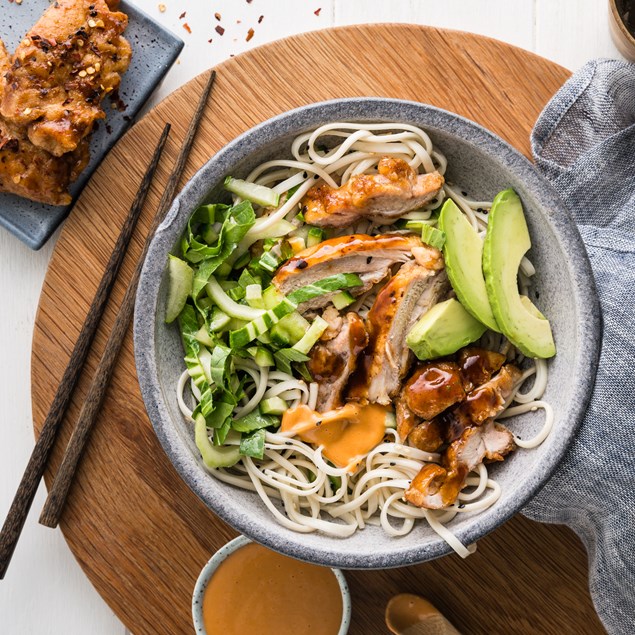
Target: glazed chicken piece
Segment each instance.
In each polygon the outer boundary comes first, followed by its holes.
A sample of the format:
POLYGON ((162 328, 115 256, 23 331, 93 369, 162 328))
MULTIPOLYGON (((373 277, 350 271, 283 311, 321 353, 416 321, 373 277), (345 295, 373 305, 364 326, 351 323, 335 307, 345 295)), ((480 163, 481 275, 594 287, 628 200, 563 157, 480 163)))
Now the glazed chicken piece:
MULTIPOLYGON (((5 75, 7 88, 0 102, 0 113, 10 125, 24 130, 27 137, 34 145, 56 156, 75 151, 92 130, 96 120, 104 118, 105 114, 100 104, 104 96, 117 90, 123 73, 127 70, 131 55, 130 44, 121 36, 127 25, 127 15, 112 10, 104 0, 56 0, 46 11, 16 49, 10 68, 5 75)), ((109 4, 114 7, 116 2, 111 0, 109 4)))
POLYGON ((467 347, 458 352, 458 361, 465 391, 469 392, 474 388, 483 384, 490 380, 493 374, 499 370, 505 361, 505 356, 499 353, 476 347, 467 347))
MULTIPOLYGON (((68 190, 69 186, 77 177, 88 163, 89 155, 87 142, 82 142, 75 151, 59 158, 35 146, 20 134, 20 130, 0 118, 0 191, 13 194, 46 204, 55 205, 67 205, 72 201, 68 190)), ((10 65, 9 57, 3 44, 0 40, 0 101, 2 101, 6 85, 4 79, 10 65)))
MULTIPOLYGON (((327 240, 301 251, 279 268, 272 282, 285 295, 299 288, 327 277, 341 273, 357 273, 364 285, 347 289, 354 296, 361 295, 388 276, 393 265, 410 261, 416 258, 417 248, 425 248, 419 237, 412 235, 387 234, 374 237, 362 234, 356 234, 327 240)), ((326 306, 337 292, 325 294, 300 305, 300 312, 326 306)))
POLYGON ((338 332, 334 335, 326 331, 328 340, 319 342, 312 348, 307 366, 313 378, 318 384, 318 395, 316 408, 317 412, 326 412, 337 408, 343 405, 343 393, 350 376, 356 368, 359 355, 367 345, 368 337, 363 321, 355 312, 349 312, 343 321, 339 316, 334 322, 339 323, 338 332))
POLYGON ((481 426, 474 426, 465 430, 462 435, 449 446, 444 455, 442 465, 426 464, 412 481, 405 493, 406 500, 416 506, 431 509, 441 509, 453 504, 464 486, 469 473, 477 468, 483 460, 502 461, 506 455, 515 449, 514 439, 510 431, 503 425, 491 419, 481 426))
POLYGON ((406 344, 406 335, 417 320, 433 306, 446 296, 450 288, 440 252, 431 248, 427 249, 436 252, 435 267, 424 267, 414 261, 404 264, 379 293, 368 315, 367 324, 369 343, 364 355, 364 362, 355 374, 348 397, 352 400, 388 405, 399 390, 401 381, 408 372, 414 356, 406 344))
POLYGON ((309 190, 302 202, 306 222, 314 225, 332 227, 341 227, 348 226, 361 219, 367 219, 377 224, 391 224, 408 212, 423 206, 438 195, 444 183, 444 178, 436 171, 429 174, 419 174, 402 159, 383 157, 378 164, 378 174, 372 175, 360 174, 352 176, 346 184, 336 189, 326 184, 317 185, 309 190))
POLYGON ((465 394, 459 367, 456 363, 443 361, 420 364, 405 385, 398 399, 396 411, 397 431, 402 441, 409 439, 410 444, 425 451, 434 452, 443 444, 443 429, 436 417, 450 407, 464 400, 465 394))

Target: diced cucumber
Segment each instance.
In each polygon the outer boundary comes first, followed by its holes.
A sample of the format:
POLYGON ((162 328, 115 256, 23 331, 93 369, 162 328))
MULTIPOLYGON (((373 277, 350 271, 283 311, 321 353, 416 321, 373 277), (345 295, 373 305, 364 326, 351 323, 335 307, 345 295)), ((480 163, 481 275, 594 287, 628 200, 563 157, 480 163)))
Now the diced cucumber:
POLYGON ((245 298, 245 289, 236 283, 237 284, 226 291, 227 295, 233 300, 237 302, 245 298))
POLYGON ((272 342, 282 347, 291 346, 300 340, 310 327, 309 322, 296 311, 290 314, 285 316, 271 328, 269 332, 272 342))
POLYGON ((259 407, 262 414, 282 415, 287 411, 289 407, 286 401, 279 397, 274 397, 267 399, 265 399, 261 402, 259 407))
POLYGON ((273 272, 279 267, 283 260, 281 256, 276 255, 272 250, 263 253, 258 262, 260 266, 264 269, 268 271, 273 272))
POLYGON ((445 244, 446 236, 444 231, 428 225, 424 225, 421 230, 421 237, 423 242, 437 249, 441 250, 445 244))
POLYGON ((292 250, 294 255, 305 249, 306 246, 304 238, 301 236, 293 236, 288 238, 288 242, 292 250))
POLYGON ((332 297, 331 300, 336 309, 340 310, 353 303, 355 299, 349 292, 345 291, 341 291, 332 297))
POLYGON ((214 446, 209 439, 206 421, 202 414, 198 414, 195 419, 195 442, 201 454, 203 461, 208 468, 230 467, 236 464, 240 458, 239 446, 214 446))
POLYGON ((314 319, 314 320, 310 327, 304 334, 302 338, 293 345, 294 349, 306 355, 308 354, 311 349, 328 327, 329 326, 328 322, 319 316, 314 319))
POLYGON ((209 332, 216 332, 221 330, 229 324, 232 319, 218 307, 212 307, 209 319, 209 332))
POLYGON ((270 188, 261 185, 230 177, 226 177, 224 184, 224 188, 242 198, 264 207, 277 207, 279 202, 279 194, 270 188))
POLYGON ((245 346, 254 339, 266 332, 283 317, 296 310, 297 306, 293 303, 283 296, 283 301, 273 308, 263 312, 260 316, 239 329, 230 332, 230 337, 229 341, 232 348, 241 348, 245 346))
POLYGON ((171 323, 178 317, 186 303, 188 296, 191 294, 194 275, 193 269, 184 261, 170 254, 168 264, 168 288, 166 304, 166 315, 165 319, 166 323, 171 323))
POLYGON ((270 367, 275 365, 273 354, 267 349, 261 346, 258 346, 255 354, 254 355, 254 360, 259 367, 270 367))
POLYGON ((249 306, 260 309, 264 309, 264 302, 262 296, 262 287, 258 284, 250 284, 245 287, 245 298, 249 306))
POLYGON ((321 228, 317 227, 311 227, 308 232, 306 243, 307 247, 311 247, 318 244, 324 240, 324 232, 321 228))
POLYGON ((271 285, 263 291, 263 300, 265 309, 272 309, 281 302, 284 300, 284 296, 275 286, 271 285))

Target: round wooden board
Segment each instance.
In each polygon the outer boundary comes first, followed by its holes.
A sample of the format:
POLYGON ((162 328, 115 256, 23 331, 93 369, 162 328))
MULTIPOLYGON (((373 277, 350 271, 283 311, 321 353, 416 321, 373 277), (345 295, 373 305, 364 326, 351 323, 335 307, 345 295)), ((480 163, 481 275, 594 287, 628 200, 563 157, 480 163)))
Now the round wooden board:
MULTIPOLYGON (((330 98, 367 95, 401 98, 430 103, 476 120, 529 155, 529 131, 543 106, 569 75, 565 69, 520 49, 475 35, 407 25, 352 26, 306 34, 263 46, 219 65, 216 85, 185 173, 187 178, 228 141, 259 122, 291 108, 330 98)), ((208 511, 177 475, 160 446, 147 419, 135 375, 132 339, 129 333, 92 440, 78 473, 61 525, 68 544, 97 590, 134 634, 172 635, 191 632, 190 599, 197 575, 209 556, 236 533, 208 511)), ((480 542, 478 552, 465 561, 455 556, 400 570, 348 572, 354 602, 351 634, 384 633, 383 612, 388 598, 396 592, 422 593, 449 616, 462 633, 603 633, 587 590, 587 557, 578 539, 566 528, 536 524, 518 516, 480 542)), ((164 122, 173 123, 172 135, 135 238, 55 450, 47 483, 56 469, 133 266, 205 79, 200 76, 170 96, 130 131, 103 162, 64 226, 44 284, 34 334, 32 364, 33 414, 38 433, 108 257, 164 122)))

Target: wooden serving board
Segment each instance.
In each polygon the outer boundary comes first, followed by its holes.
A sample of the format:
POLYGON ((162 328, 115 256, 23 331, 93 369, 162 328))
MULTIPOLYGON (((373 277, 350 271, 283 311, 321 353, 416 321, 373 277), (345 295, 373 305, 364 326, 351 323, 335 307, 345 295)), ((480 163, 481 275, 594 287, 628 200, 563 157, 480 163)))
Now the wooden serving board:
MULTIPOLYGON (((216 87, 186 171, 187 179, 228 141, 259 122, 291 108, 329 98, 370 95, 419 100, 456 112, 489 128, 529 155, 529 131, 545 103, 570 75, 567 70, 520 49, 475 35, 407 25, 352 26, 306 34, 263 46, 219 65, 216 87)), ((70 547, 97 590, 135 635, 191 633, 190 598, 198 573, 211 554, 236 534, 199 501, 175 472, 159 444, 146 415, 136 380, 131 333, 123 350, 97 426, 80 469, 63 518, 62 529, 70 547)), ((478 553, 463 561, 457 555, 401 570, 348 572, 353 600, 352 635, 386 633, 382 615, 387 601, 396 592, 421 593, 439 607, 464 634, 547 633, 603 634, 587 591, 587 557, 578 539, 566 528, 536 524, 518 516, 479 543, 478 553)), ((103 270, 151 152, 166 120, 173 124, 172 136, 131 249, 53 456, 53 469, 57 467, 128 279, 205 79, 198 77, 170 96, 130 131, 103 162, 72 213, 57 244, 43 288, 33 341, 32 383, 35 429, 38 433, 103 270)))

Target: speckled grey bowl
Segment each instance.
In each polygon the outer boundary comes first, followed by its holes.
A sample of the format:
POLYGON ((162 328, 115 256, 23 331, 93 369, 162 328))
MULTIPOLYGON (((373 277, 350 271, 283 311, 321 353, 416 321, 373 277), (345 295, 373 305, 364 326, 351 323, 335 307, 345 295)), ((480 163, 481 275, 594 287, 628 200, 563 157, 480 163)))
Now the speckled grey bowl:
MULTIPOLYGON (((192 598, 192 616, 196 635, 208 635, 204 625, 203 612, 203 600, 207 586, 219 566, 233 553, 244 546, 253 542, 245 536, 240 536, 227 543, 216 552, 203 568, 197 580, 192 598)), ((349 588, 344 574, 338 569, 331 569, 339 585, 342 597, 342 618, 339 630, 337 635, 346 635, 349 629, 351 616, 351 601, 349 588)), ((249 590, 246 590, 246 598, 250 599, 249 590)), ((245 610, 249 607, 243 606, 241 610, 245 610)))
MULTIPOLYGON (((591 269, 577 229, 555 192, 524 157, 496 136, 472 122, 451 113, 419 103, 375 98, 353 98, 314 104, 278 116, 241 135, 213 157, 185 187, 153 241, 142 274, 136 305, 134 342, 138 375, 147 411, 165 451, 184 480, 215 513, 238 530, 273 549, 304 560, 339 568, 382 568, 410 565, 450 553, 450 546, 422 522, 407 537, 388 537, 379 527, 369 527, 344 540, 319 534, 298 534, 278 525, 256 495, 221 483, 208 474, 198 456, 191 427, 184 423, 176 402, 175 385, 184 367, 177 326, 164 325, 167 254, 175 247, 191 213, 203 202, 216 200, 225 175, 242 176, 265 159, 289 156, 290 141, 299 133, 331 121, 395 121, 411 123, 425 128, 449 161, 447 177, 476 198, 490 200, 501 188, 514 187, 524 202, 533 244, 530 254, 537 271, 532 293, 538 306, 551 321, 559 354, 549 362, 550 372, 545 398, 553 405, 556 429, 538 449, 518 451, 505 462, 491 466, 491 472, 503 489, 499 501, 484 512, 459 515, 449 527, 464 544, 470 544, 492 531, 522 508, 549 478, 564 454, 580 422, 592 390, 599 351, 599 310, 591 269)), ((526 438, 541 429, 543 415, 538 412, 507 421, 512 428, 526 438)))

